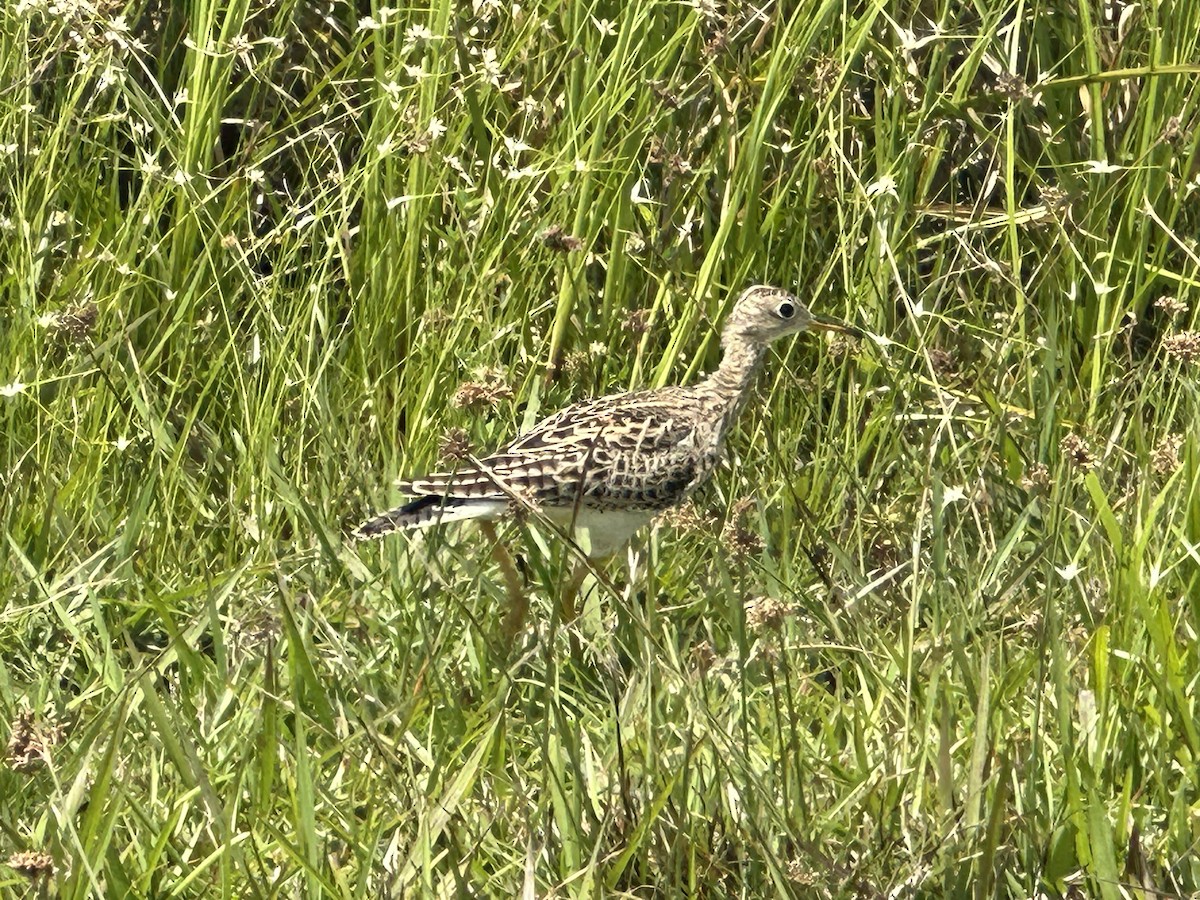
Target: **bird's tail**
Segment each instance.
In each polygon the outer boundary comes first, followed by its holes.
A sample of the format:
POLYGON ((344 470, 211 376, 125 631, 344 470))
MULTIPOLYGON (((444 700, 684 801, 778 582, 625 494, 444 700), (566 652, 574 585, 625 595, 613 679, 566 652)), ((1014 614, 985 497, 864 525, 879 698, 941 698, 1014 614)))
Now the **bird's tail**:
POLYGON ((505 504, 494 500, 449 497, 434 495, 422 495, 400 506, 372 517, 357 527, 351 535, 358 540, 378 538, 395 532, 420 529, 450 522, 492 516, 502 509, 505 504))

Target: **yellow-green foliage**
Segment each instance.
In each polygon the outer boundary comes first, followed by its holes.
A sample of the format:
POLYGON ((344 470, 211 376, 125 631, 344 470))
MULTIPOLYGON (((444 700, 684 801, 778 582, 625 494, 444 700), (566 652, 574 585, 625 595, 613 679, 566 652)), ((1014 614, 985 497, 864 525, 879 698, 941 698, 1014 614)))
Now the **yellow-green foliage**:
POLYGON ((1200 889, 1198 324, 1200 203, 1200 5, 1188 2, 719 2, 715 0, 443 1, 432 7, 337 0, 10 0, 0 9, 0 749, 0 893, 81 897, 513 896, 882 897, 1186 896, 1200 889), (362 546, 344 540, 349 525, 396 498, 391 480, 498 442, 549 410, 592 393, 689 379, 716 361, 715 325, 739 289, 774 282, 871 333, 861 344, 803 339, 780 347, 712 486, 637 543, 634 571, 615 561, 571 630, 553 612, 568 555, 534 525, 505 534, 526 565, 534 624, 517 647, 498 642, 503 581, 470 527, 362 546))

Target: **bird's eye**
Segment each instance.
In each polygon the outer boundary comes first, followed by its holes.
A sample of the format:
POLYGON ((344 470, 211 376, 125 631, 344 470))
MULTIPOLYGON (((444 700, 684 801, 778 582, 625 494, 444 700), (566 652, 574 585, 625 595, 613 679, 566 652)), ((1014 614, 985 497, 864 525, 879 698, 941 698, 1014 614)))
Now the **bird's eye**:
POLYGON ((781 318, 785 319, 789 319, 793 317, 795 313, 795 306, 790 302, 784 301, 778 308, 778 313, 781 318))

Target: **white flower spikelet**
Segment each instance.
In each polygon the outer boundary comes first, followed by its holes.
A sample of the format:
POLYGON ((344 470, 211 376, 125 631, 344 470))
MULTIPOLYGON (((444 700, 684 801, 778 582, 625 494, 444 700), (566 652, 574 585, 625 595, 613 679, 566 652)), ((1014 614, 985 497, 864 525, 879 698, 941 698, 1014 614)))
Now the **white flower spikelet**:
POLYGON ((439 139, 447 133, 448 129, 444 122, 438 116, 432 116, 427 127, 427 133, 430 139, 435 141, 439 139))
POLYGON ((873 198, 885 194, 897 199, 897 184, 893 178, 885 175, 876 181, 867 186, 866 193, 869 198, 873 198))

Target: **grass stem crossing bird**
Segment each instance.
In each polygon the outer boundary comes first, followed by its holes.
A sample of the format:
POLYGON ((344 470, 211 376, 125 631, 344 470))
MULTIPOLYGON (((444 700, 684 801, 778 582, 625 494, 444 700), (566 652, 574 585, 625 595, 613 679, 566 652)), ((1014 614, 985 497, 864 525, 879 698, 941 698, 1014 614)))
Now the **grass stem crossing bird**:
MULTIPOLYGON (((658 514, 682 502, 711 475, 719 461, 727 433, 746 403, 771 341, 813 329, 862 334, 844 323, 814 314, 789 291, 759 284, 745 290, 735 302, 721 335, 722 359, 718 368, 696 384, 614 394, 574 404, 548 417, 489 456, 473 460, 457 470, 427 475, 400 484, 400 490, 414 498, 359 525, 354 536, 364 539, 464 520, 481 520, 506 583, 510 607, 502 630, 507 639, 521 631, 528 602, 511 558, 496 539, 492 523, 513 517, 523 504, 570 534, 589 559, 598 561, 612 554, 658 514)), ((574 615, 574 600, 589 566, 580 560, 560 600, 566 619, 574 615)))

